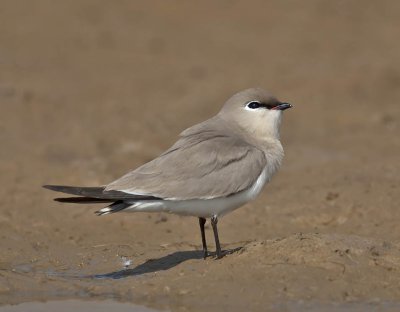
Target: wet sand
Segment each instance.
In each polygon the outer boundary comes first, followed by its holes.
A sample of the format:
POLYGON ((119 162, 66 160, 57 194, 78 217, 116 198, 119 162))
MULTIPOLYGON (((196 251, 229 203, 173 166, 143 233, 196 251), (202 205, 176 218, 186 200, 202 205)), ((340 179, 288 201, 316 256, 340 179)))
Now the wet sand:
MULTIPOLYGON (((265 310, 290 311, 335 309, 354 311, 359 308, 398 311, 400 300, 400 198, 399 131, 400 109, 400 44, 397 38, 400 25, 400 4, 396 1, 317 1, 297 2, 229 1, 193 3, 185 2, 83 1, 59 2, 41 1, 3 1, 0 5, 0 183, 0 247, 0 304, 75 299, 129 302, 157 309, 177 311, 265 310), (225 249, 241 249, 218 261, 201 259, 201 241, 197 219, 161 214, 117 214, 98 218, 92 213, 102 206, 62 205, 52 201, 54 193, 41 189, 42 184, 98 185, 105 184, 158 155, 175 141, 180 131, 215 114, 225 99, 235 92, 253 86, 261 86, 270 90, 281 99, 294 104, 295 108, 285 112, 282 128, 282 140, 286 153, 282 168, 258 199, 223 218, 219 224, 221 242, 225 249)), ((212 229, 208 225, 207 238, 213 251, 212 229)))
POLYGON ((91 312, 107 312, 111 311, 126 312, 154 312, 158 310, 156 310, 147 308, 126 303, 115 302, 108 300, 94 302, 92 301, 66 300, 61 301, 37 302, 29 302, 16 305, 9 305, 0 307, 0 312, 27 312, 25 311, 34 312, 56 311, 61 312, 80 311, 91 312))

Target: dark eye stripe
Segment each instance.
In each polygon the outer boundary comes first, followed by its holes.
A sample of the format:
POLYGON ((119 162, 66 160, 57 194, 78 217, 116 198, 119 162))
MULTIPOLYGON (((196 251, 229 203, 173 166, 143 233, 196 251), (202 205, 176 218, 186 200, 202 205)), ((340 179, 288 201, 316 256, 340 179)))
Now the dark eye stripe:
POLYGON ((278 105, 279 104, 263 104, 263 107, 268 108, 266 109, 271 109, 278 105))

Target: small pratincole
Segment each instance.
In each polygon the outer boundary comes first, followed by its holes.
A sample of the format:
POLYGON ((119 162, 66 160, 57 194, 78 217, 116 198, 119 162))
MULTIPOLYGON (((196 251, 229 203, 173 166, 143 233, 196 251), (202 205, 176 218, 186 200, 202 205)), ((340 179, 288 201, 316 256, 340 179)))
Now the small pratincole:
POLYGON ((198 217, 200 226, 204 257, 208 256, 204 227, 207 218, 210 218, 215 240, 217 260, 223 256, 219 242, 217 226, 218 218, 255 199, 280 166, 284 153, 279 138, 279 131, 283 110, 290 108, 291 104, 280 101, 268 92, 259 88, 251 88, 238 93, 229 98, 217 115, 182 132, 178 141, 170 148, 158 157, 105 186, 93 187, 84 187, 47 185, 43 187, 55 191, 75 195, 77 197, 55 198, 56 201, 67 203, 109 203, 108 206, 97 211, 98 216, 119 212, 165 212, 198 217))

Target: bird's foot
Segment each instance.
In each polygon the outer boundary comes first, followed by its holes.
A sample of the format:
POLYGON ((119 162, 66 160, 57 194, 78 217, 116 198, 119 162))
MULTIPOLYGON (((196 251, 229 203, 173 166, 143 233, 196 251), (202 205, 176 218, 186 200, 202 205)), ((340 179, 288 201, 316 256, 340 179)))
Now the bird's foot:
POLYGON ((221 259, 226 256, 234 253, 242 249, 244 247, 237 247, 237 248, 225 250, 221 250, 219 253, 218 250, 215 254, 214 260, 218 260, 221 259))

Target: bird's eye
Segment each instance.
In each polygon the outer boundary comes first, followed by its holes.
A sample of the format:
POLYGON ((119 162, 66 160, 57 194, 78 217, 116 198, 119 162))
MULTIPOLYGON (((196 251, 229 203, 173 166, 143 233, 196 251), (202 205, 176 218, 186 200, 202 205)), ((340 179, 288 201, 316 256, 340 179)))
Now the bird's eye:
POLYGON ((253 101, 251 102, 249 102, 246 106, 251 109, 256 109, 261 107, 261 104, 259 102, 253 101))

